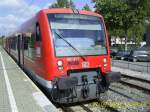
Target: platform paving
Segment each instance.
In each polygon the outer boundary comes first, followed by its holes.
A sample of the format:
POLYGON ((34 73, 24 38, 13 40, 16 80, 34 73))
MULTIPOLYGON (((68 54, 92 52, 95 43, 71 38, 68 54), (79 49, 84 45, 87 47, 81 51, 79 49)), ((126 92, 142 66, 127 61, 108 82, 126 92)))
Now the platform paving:
POLYGON ((13 60, 0 46, 0 112, 55 112, 59 111, 57 109, 37 87, 27 76, 13 60))

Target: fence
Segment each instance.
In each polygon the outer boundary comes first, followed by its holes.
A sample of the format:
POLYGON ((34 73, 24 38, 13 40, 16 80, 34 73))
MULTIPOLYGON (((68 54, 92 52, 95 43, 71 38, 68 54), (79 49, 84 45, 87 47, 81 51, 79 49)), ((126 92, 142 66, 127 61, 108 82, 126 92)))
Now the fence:
POLYGON ((150 62, 131 62, 127 61, 115 60, 111 60, 112 66, 123 68, 128 69, 135 71, 147 73, 150 73, 150 62))

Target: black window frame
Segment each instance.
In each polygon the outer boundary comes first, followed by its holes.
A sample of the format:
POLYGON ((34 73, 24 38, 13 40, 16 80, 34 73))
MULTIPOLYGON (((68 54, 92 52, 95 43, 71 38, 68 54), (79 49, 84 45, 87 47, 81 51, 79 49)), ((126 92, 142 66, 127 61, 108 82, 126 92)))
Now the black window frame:
POLYGON ((39 23, 36 23, 36 39, 34 39, 38 42, 42 41, 41 36, 41 31, 39 23), (38 30, 37 31, 37 29, 38 29, 38 30))

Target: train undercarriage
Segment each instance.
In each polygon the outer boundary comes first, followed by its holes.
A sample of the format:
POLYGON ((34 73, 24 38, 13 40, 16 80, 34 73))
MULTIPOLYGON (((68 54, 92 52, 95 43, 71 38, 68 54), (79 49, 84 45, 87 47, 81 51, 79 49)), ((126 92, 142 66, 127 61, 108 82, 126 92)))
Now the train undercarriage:
POLYGON ((52 100, 55 102, 60 103, 72 103, 79 102, 96 99, 99 98, 101 93, 103 93, 108 90, 109 86, 111 82, 119 81, 120 77, 120 73, 116 72, 110 72, 105 74, 105 75, 100 72, 99 69, 89 69, 91 70, 87 70, 81 71, 82 70, 70 71, 69 70, 68 75, 67 77, 63 77, 58 79, 54 79, 52 82, 52 88, 50 92, 52 100))

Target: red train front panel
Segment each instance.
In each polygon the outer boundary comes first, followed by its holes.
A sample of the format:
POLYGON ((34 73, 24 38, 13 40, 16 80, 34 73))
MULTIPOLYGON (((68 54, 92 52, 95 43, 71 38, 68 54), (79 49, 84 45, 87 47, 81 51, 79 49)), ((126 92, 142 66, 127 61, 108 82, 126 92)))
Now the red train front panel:
POLYGON ((109 84, 106 83, 105 76, 106 72, 110 71, 110 58, 109 53, 108 40, 104 23, 103 19, 100 15, 90 12, 85 11, 75 12, 70 9, 65 9, 61 10, 55 9, 53 10, 45 10, 40 12, 39 15, 40 26, 41 28, 43 53, 45 65, 45 69, 47 73, 45 77, 46 80, 51 80, 52 82, 51 95, 56 102, 64 103, 69 100, 72 99, 73 102, 94 99, 99 96, 100 93, 105 91, 109 84))

